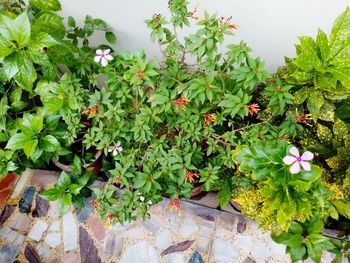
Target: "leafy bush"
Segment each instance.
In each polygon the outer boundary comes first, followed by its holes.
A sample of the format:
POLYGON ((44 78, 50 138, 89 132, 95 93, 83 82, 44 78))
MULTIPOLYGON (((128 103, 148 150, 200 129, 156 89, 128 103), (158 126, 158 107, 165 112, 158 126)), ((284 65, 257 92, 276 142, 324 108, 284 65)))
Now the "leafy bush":
POLYGON ((96 153, 103 154, 102 178, 107 176, 107 185, 102 189, 95 189, 96 199, 94 206, 103 218, 112 223, 149 217, 148 208, 166 196, 171 199, 169 208, 180 209, 179 198, 187 198, 199 191, 217 191, 221 208, 233 199, 240 204, 243 213, 257 220, 262 228, 271 230, 275 241, 286 244, 293 261, 309 257, 318 262, 324 249, 337 254, 337 263, 348 248, 350 242, 330 239, 322 234, 323 227, 338 227, 348 234, 350 176, 349 135, 350 11, 348 7, 337 19, 329 37, 320 29, 315 41, 310 37, 300 37, 296 58, 286 60, 287 65, 271 76, 264 68, 264 62, 252 56, 251 50, 244 41, 223 47, 224 40, 238 29, 230 17, 221 17, 204 12, 201 17, 196 9, 189 11, 186 0, 169 0, 170 18, 157 13, 145 22, 150 31, 150 39, 160 47, 163 57, 160 62, 149 60, 143 51, 117 53, 105 43, 91 48, 90 37, 97 31, 102 31, 108 43, 115 43, 116 37, 109 26, 100 19, 86 16, 83 25, 78 25, 73 17, 68 17, 67 23, 56 13, 62 9, 58 0, 32 0, 27 4, 20 0, 0 3, 0 175, 11 171, 20 172, 27 167, 52 169, 52 163, 70 164, 74 158, 72 172, 63 172, 55 186, 41 195, 50 200, 60 200, 60 212, 64 213, 73 204, 79 207, 84 205, 84 198, 91 194, 89 187, 95 178, 89 169, 81 169, 96 153), (178 32, 189 26, 196 29, 182 39, 178 32), (107 80, 101 85, 97 85, 100 74, 107 80), (307 152, 300 156, 292 145, 307 152))

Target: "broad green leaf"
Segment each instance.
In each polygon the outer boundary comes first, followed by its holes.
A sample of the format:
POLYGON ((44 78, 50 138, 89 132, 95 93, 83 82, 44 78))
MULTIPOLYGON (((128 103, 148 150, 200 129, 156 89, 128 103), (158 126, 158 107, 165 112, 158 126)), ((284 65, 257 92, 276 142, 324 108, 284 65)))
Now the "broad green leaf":
POLYGON ((32 93, 33 82, 36 80, 37 76, 36 71, 33 64, 27 57, 23 57, 23 63, 20 68, 20 70, 16 76, 15 75, 15 79, 18 85, 22 87, 22 88, 30 93, 32 93))
POLYGON ((57 140, 56 138, 51 135, 45 135, 47 136, 43 137, 40 143, 40 145, 44 151, 50 152, 54 152, 58 150, 60 148, 60 144, 57 140))
POLYGON ((23 62, 23 60, 20 54, 16 52, 15 52, 4 58, 3 63, 3 68, 5 73, 8 80, 11 80, 19 71, 22 66, 23 62))
POLYGON ((307 87, 304 87, 296 91, 293 95, 294 96, 293 103, 297 104, 297 105, 301 104, 307 99, 309 95, 309 91, 307 87))
POLYGON ((24 145, 26 142, 31 140, 32 138, 32 137, 22 133, 16 133, 11 137, 7 143, 6 147, 4 148, 9 149, 15 151, 15 150, 22 149, 24 145))
POLYGON ((37 51, 41 52, 44 47, 46 47, 47 48, 55 45, 59 43, 58 42, 48 34, 44 32, 40 32, 36 34, 35 34, 30 42, 28 46, 28 49, 32 51, 37 51))
POLYGON ((161 105, 169 101, 169 98, 166 96, 159 94, 154 94, 149 98, 148 102, 151 102, 151 106, 153 107, 159 105, 161 105))
POLYGON ((348 129, 346 123, 341 120, 338 118, 337 117, 334 123, 333 130, 333 134, 334 134, 336 139, 341 140, 345 138, 348 133, 348 129))
POLYGON ((45 110, 49 113, 54 113, 61 109, 62 106, 64 102, 64 98, 61 96, 51 93, 47 93, 40 96, 43 103, 45 110))
POLYGON ((350 219, 350 203, 342 200, 334 200, 332 203, 336 208, 338 212, 338 213, 342 215, 348 219, 350 219))
POLYGON ((322 61, 326 61, 328 58, 330 50, 328 43, 327 35, 320 29, 318 31, 317 40, 316 38, 316 43, 320 51, 322 59, 322 61))
POLYGON ((350 9, 348 6, 345 11, 337 18, 333 26, 329 39, 330 52, 329 56, 329 60, 333 59, 338 54, 344 49, 348 47, 350 44, 350 9))
POLYGON ((114 33, 109 31, 110 32, 107 32, 105 33, 105 37, 108 42, 112 44, 115 44, 116 40, 116 37, 114 33))
POLYGON ((24 12, 18 16, 13 20, 12 20, 10 25, 8 25, 12 40, 16 41, 19 46, 22 47, 26 45, 30 41, 31 31, 30 24, 28 16, 26 12, 24 12))
POLYGON ((315 42, 312 38, 308 36, 303 36, 305 37, 299 37, 301 43, 300 45, 302 49, 302 51, 294 61, 295 64, 302 69, 308 71, 306 70, 311 70, 321 68, 322 64, 318 56, 317 55, 317 47, 315 42))
POLYGON ((317 89, 321 89, 327 91, 335 91, 336 93, 337 83, 337 79, 329 72, 325 72, 323 73, 322 73, 315 75, 314 80, 314 84, 317 89))
POLYGON ((77 184, 71 184, 69 187, 69 191, 74 195, 80 194, 79 193, 80 191, 84 186, 77 184))
POLYGON ((333 103, 328 100, 325 100, 323 105, 321 109, 320 108, 319 119, 326 121, 334 122, 335 112, 335 107, 333 103))
POLYGON ((225 180, 223 184, 221 184, 221 187, 218 193, 220 207, 223 208, 230 200, 232 196, 231 188, 230 186, 230 182, 229 180, 225 180))
POLYGON ((43 128, 43 117, 42 113, 37 113, 36 115, 32 115, 27 113, 28 114, 24 114, 23 119, 23 123, 22 121, 23 126, 33 131, 38 134, 40 133, 43 128))
POLYGON ((320 219, 320 217, 315 215, 309 222, 307 227, 308 233, 309 234, 319 234, 324 227, 324 224, 322 219, 320 219))
POLYGON ((66 193, 68 194, 65 194, 62 200, 62 202, 64 206, 68 206, 72 205, 72 194, 70 193, 66 193))
POLYGON ((60 176, 56 184, 58 188, 64 189, 68 188, 71 183, 71 181, 69 175, 63 171, 60 176))
POLYGON ((60 189, 54 188, 50 188, 52 189, 49 189, 41 193, 40 196, 47 200, 52 201, 56 200, 62 195, 62 191, 60 189))
POLYGON ((68 25, 71 27, 75 28, 76 27, 76 23, 74 18, 72 16, 68 16, 68 25))
POLYGON ((33 8, 36 9, 43 11, 59 11, 61 10, 61 6, 59 1, 57 0, 30 0, 30 3, 33 8))
POLYGON ((319 123, 317 123, 317 135, 321 142, 327 144, 332 144, 333 140, 333 135, 330 129, 327 127, 319 123))
POLYGON ((306 249, 305 245, 302 244, 302 245, 292 248, 290 251, 291 258, 293 262, 295 262, 299 260, 304 260, 307 254, 306 253, 306 249))
POLYGON ((290 78, 291 78, 298 83, 303 83, 308 81, 314 77, 314 74, 309 72, 303 71, 296 70, 298 71, 294 71, 290 76, 290 78))
MULTIPOLYGON (((333 67, 328 69, 328 72, 330 72, 337 77, 337 79, 341 82, 343 86, 348 87, 350 87, 350 69, 350 65, 348 65, 349 67, 345 68, 337 67, 333 67)), ((350 57, 350 54, 349 55, 350 57)))
POLYGON ((38 143, 38 140, 36 139, 31 139, 33 140, 29 140, 24 143, 23 148, 24 152, 28 158, 30 157, 35 150, 38 143))
POLYGON ((0 35, 0 58, 6 57, 7 56, 13 52, 14 47, 13 43, 4 37, 5 36, 0 35))
POLYGON ((314 89, 311 89, 309 93, 309 97, 307 103, 307 107, 311 114, 313 119, 316 120, 318 117, 320 110, 324 103, 324 98, 322 92, 314 89))
MULTIPOLYGON (((34 23, 32 27, 33 34, 36 34, 40 32, 45 32, 49 34, 52 34, 52 32, 56 32, 52 36, 56 39, 63 39, 65 35, 65 28, 63 22, 63 18, 60 16, 54 13, 50 12, 44 12, 38 17, 34 20, 34 23)), ((57 47, 59 46, 55 46, 55 48, 57 47)))

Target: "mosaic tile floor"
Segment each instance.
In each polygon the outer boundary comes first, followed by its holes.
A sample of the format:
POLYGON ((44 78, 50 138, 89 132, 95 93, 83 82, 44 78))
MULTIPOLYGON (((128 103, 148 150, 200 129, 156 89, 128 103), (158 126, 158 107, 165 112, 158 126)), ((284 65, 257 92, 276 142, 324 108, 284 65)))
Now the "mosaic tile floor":
MULTIPOLYGON (((105 227, 88 202, 86 207, 82 209, 72 210, 62 217, 57 214, 57 202, 49 202, 40 198, 38 193, 49 186, 53 185, 57 179, 58 174, 47 171, 33 170, 27 170, 19 178, 15 175, 8 175, 0 181, 0 206, 2 210, 0 217, 0 263, 23 262, 46 262, 55 263, 59 262, 70 263, 82 262, 86 263, 103 262, 142 263, 172 262, 170 263, 237 262, 251 263, 258 262, 290 262, 289 258, 284 252, 286 247, 274 243, 270 238, 268 233, 262 234, 255 222, 247 220, 228 207, 225 212, 202 205, 217 207, 214 199, 209 196, 195 200, 196 204, 189 202, 181 201, 182 214, 179 215, 168 210, 167 205, 170 200, 165 200, 151 208, 151 219, 145 222, 141 220, 127 224, 105 227)), ((98 181, 95 187, 100 187, 98 181)))

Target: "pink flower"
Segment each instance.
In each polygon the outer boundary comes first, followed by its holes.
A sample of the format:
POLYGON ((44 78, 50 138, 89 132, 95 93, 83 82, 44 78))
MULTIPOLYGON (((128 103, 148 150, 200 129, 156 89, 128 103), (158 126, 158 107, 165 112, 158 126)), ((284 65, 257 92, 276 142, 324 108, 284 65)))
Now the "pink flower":
POLYGON ((97 56, 94 57, 94 61, 97 63, 99 63, 101 60, 101 64, 103 67, 107 66, 108 62, 109 61, 113 60, 113 57, 108 53, 110 53, 110 49, 105 50, 97 49, 96 52, 97 56))
POLYGON ((112 154, 114 155, 112 156, 117 156, 118 154, 122 152, 123 149, 119 140, 116 144, 115 143, 113 149, 110 149, 107 151, 112 152, 113 152, 112 154))
POLYGON ((310 171, 311 169, 311 164, 306 161, 310 161, 312 160, 314 156, 312 152, 307 151, 302 154, 302 156, 300 156, 298 148, 294 147, 291 147, 289 151, 293 156, 288 155, 283 158, 283 162, 288 165, 293 164, 290 168, 290 172, 293 174, 296 174, 300 172, 301 168, 300 165, 306 171, 310 171))

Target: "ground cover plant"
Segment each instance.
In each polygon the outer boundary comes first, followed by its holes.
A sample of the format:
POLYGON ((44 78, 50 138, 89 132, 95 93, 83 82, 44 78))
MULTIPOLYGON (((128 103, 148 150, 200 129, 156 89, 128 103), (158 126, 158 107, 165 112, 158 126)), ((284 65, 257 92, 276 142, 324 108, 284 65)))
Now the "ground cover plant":
POLYGON ((1 4, 0 29, 0 173, 4 175, 11 171, 19 173, 26 168, 58 169, 53 164, 64 170, 54 188, 42 193, 45 198, 60 201, 60 212, 64 213, 73 203, 77 208, 84 205, 84 198, 91 196, 91 183, 98 177, 108 182, 103 189, 95 189, 94 207, 107 222, 114 223, 149 217, 148 208, 161 200, 165 196, 170 198, 169 209, 181 211, 180 198, 189 198, 199 191, 217 191, 221 208, 231 201, 240 206, 242 213, 257 220, 262 229, 271 231, 275 241, 286 245, 293 261, 310 258, 319 263, 323 251, 329 251, 336 254, 335 263, 348 256, 349 210, 349 141, 350 29, 350 12, 347 8, 337 19, 329 36, 320 30, 315 40, 310 37, 301 37, 296 49, 297 58, 286 58, 286 65, 271 75, 264 68, 264 61, 251 55, 251 50, 244 41, 236 42, 232 36, 239 27, 231 17, 222 17, 189 9, 187 1, 169 0, 170 18, 157 13, 145 22, 150 32, 150 38, 161 50, 163 57, 160 61, 150 60, 143 51, 116 53, 105 41, 113 43, 117 40, 110 26, 100 19, 87 16, 82 27, 71 16, 66 20, 57 13, 61 8, 57 0, 44 1, 31 0, 28 5, 21 1, 7 1, 1 4), (89 39, 97 31, 105 32, 105 40, 99 46, 91 46, 89 39), (194 27, 195 32, 182 38, 177 34, 185 27, 194 27), (330 237, 325 234, 324 228, 333 229, 338 234, 330 237), (102 74, 106 79, 103 85, 98 85, 98 78, 102 74), (226 45, 225 39, 233 44, 226 45))

